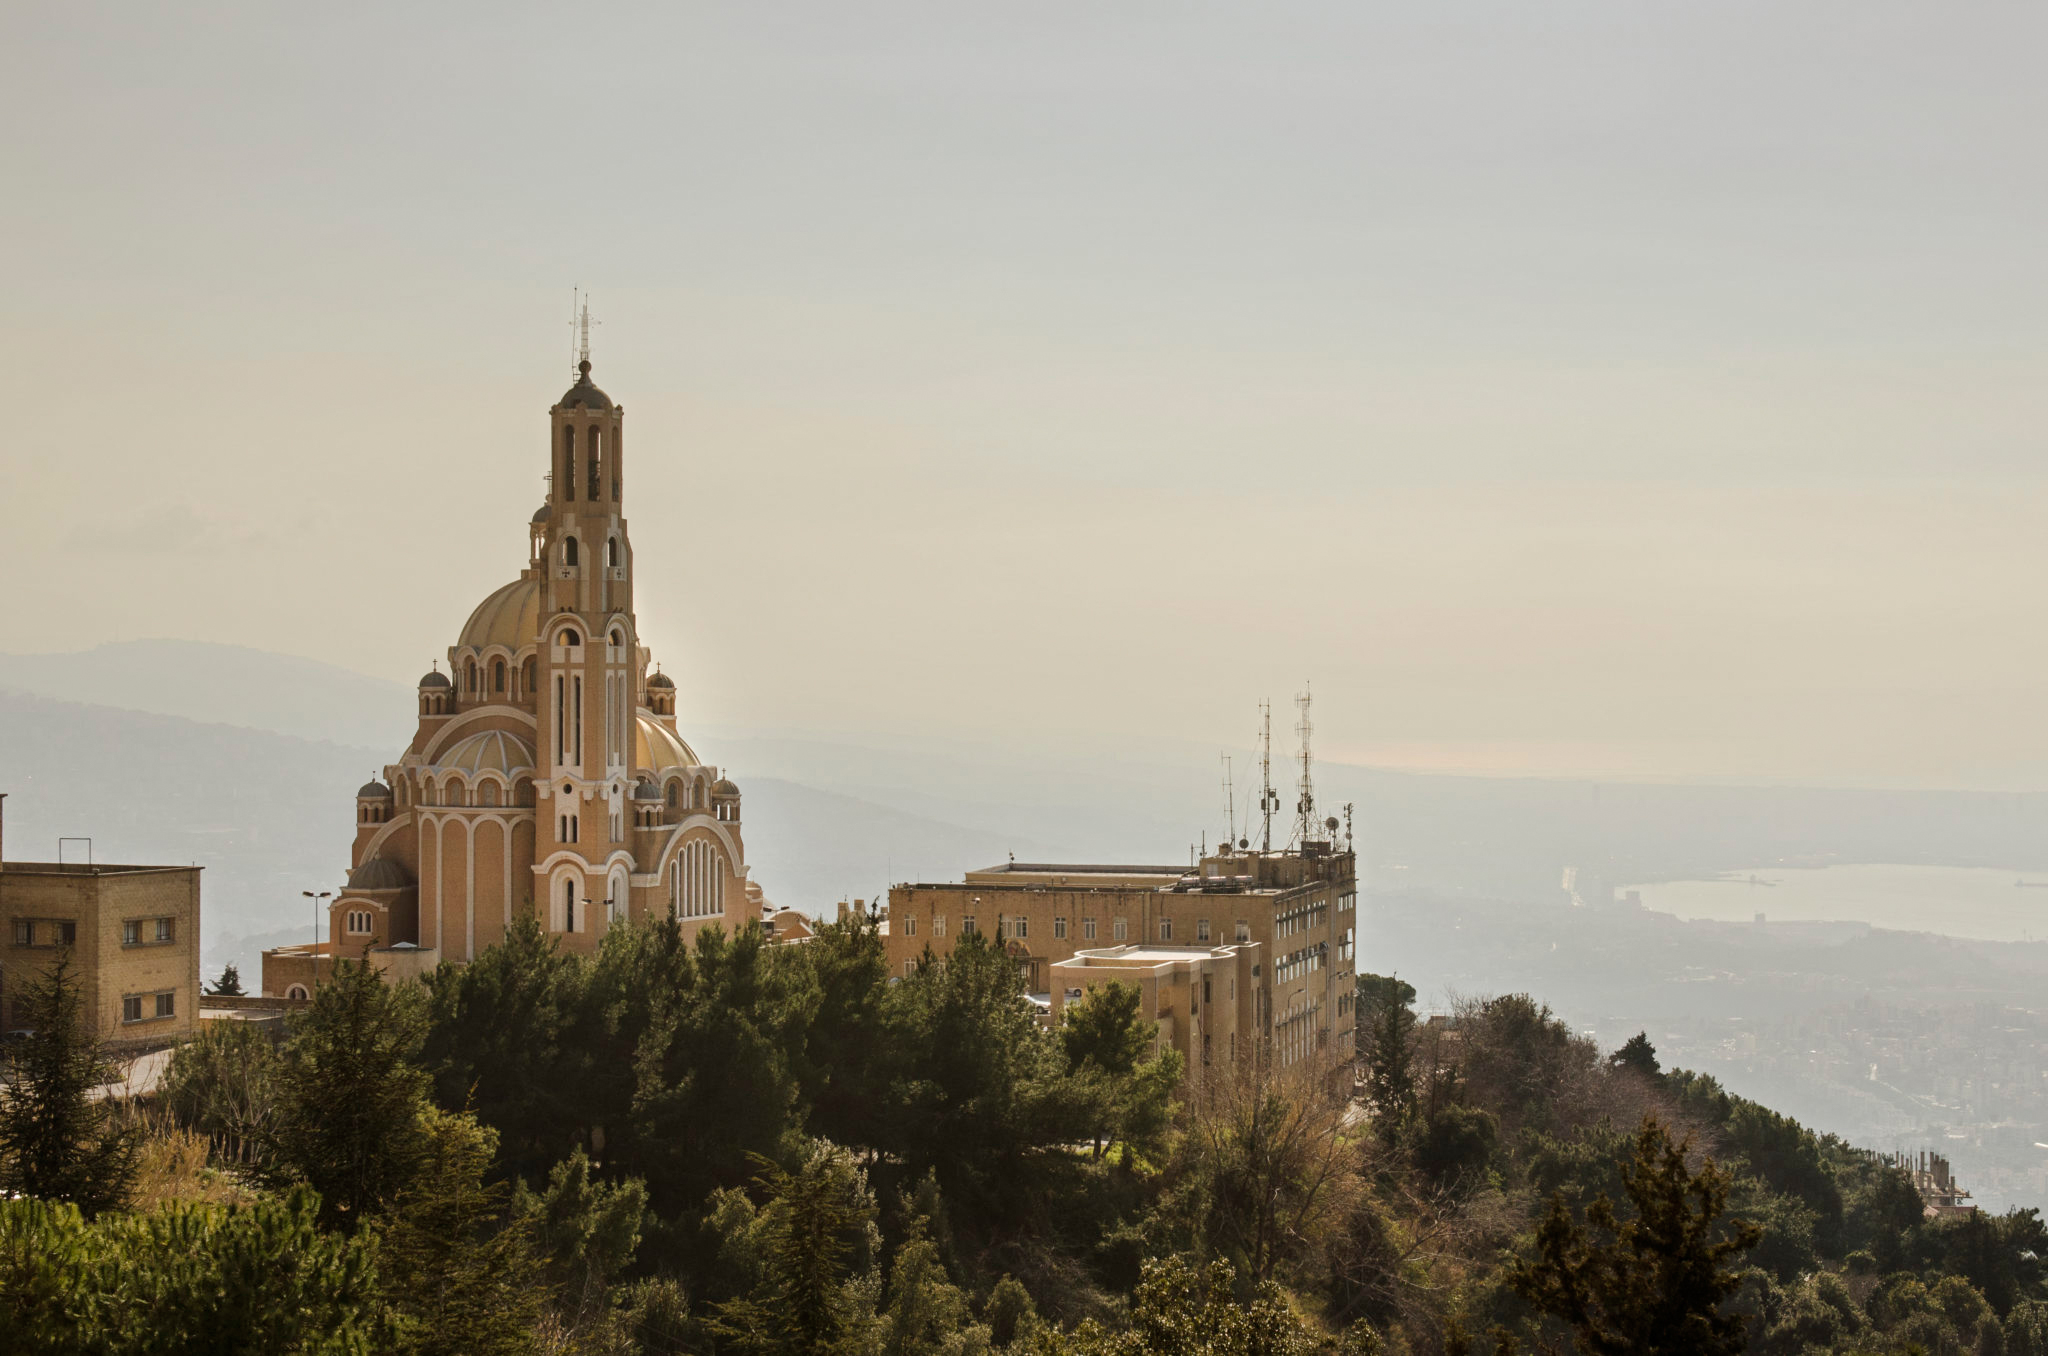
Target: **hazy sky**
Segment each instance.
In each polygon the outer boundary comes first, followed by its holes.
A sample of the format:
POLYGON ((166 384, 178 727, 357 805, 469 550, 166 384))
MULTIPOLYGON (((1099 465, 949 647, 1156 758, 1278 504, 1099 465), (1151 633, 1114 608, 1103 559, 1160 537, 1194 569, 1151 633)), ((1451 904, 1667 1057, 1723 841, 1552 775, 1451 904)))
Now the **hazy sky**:
POLYGON ((628 410, 629 500, 646 637, 684 686, 686 720, 828 731, 1134 732, 1243 745, 1262 695, 1281 705, 1311 676, 1327 755, 1410 767, 1998 786, 2048 783, 2048 646, 2039 585, 2048 562, 2048 187, 2048 9, 1915 4, 1356 4, 11 6, 1 23, 0 392, 13 426, 0 467, 0 650, 51 650, 148 635, 238 642, 410 680, 446 649, 474 601, 518 570, 546 462, 546 409, 567 384, 569 288, 595 292, 597 379, 628 410))

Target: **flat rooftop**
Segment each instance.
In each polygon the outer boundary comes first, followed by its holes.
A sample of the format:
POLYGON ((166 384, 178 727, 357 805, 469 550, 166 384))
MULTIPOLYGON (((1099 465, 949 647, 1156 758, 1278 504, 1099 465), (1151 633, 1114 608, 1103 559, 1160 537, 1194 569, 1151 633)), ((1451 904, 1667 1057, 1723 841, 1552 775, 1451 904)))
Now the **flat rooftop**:
POLYGON ((0 874, 90 876, 169 872, 198 871, 205 869, 195 864, 170 864, 162 865, 95 863, 71 863, 7 861, 0 864, 0 874))

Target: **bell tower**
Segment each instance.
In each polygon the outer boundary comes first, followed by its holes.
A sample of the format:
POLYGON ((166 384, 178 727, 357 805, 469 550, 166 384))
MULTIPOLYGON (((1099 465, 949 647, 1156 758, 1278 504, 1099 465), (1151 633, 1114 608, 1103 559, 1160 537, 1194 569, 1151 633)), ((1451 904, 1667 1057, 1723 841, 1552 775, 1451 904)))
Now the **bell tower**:
MULTIPOLYGON (((582 310, 576 382, 549 411, 550 486, 547 504, 533 525, 535 557, 541 583, 540 628, 536 646, 537 757, 544 815, 536 833, 539 856, 570 849, 590 864, 584 899, 603 900, 606 859, 627 847, 640 652, 632 603, 632 553, 624 513, 623 410, 591 381, 587 304, 582 310)), ((552 913, 580 909, 581 900, 550 900, 552 913)), ((567 925, 572 932, 585 930, 580 916, 567 925)))

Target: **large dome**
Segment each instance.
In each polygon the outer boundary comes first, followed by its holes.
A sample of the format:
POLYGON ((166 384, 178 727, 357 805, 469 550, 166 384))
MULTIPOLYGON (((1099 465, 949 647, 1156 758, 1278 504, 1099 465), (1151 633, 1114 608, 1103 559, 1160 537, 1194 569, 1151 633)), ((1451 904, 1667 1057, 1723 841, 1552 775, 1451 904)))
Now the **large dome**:
POLYGON ((501 646, 514 651, 534 642, 538 635, 540 595, 540 580, 520 579, 495 591, 479 604, 463 628, 457 643, 458 648, 501 646))
POLYGON ((673 768, 687 768, 701 765, 696 755, 680 737, 658 721, 648 716, 638 716, 635 746, 635 768, 657 773, 673 768))

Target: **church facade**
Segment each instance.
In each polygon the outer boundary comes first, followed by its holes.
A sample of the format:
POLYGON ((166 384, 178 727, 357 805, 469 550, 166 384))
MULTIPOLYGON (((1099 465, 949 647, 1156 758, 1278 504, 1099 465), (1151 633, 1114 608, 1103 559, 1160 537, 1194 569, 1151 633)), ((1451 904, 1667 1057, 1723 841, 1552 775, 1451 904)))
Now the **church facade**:
POLYGON ((447 653, 447 673, 437 666, 418 682, 417 733, 401 756, 355 795, 351 871, 329 903, 325 944, 265 952, 263 992, 280 997, 305 997, 335 957, 364 957, 411 974, 447 959, 466 962, 505 936, 518 916, 533 914, 566 950, 591 951, 609 927, 630 919, 675 916, 690 931, 760 915, 759 896, 747 881, 738 787, 699 757, 676 729, 675 682, 651 666, 634 620, 634 554, 624 511, 628 464, 623 434, 624 410, 593 384, 586 356, 576 382, 549 411, 550 494, 529 522, 527 567, 477 605, 447 653))

